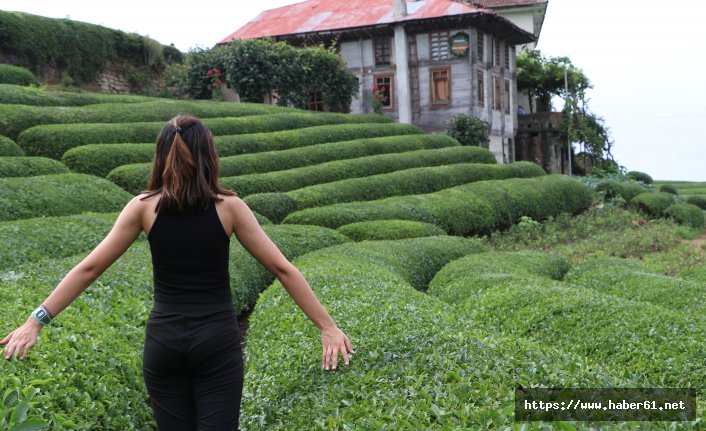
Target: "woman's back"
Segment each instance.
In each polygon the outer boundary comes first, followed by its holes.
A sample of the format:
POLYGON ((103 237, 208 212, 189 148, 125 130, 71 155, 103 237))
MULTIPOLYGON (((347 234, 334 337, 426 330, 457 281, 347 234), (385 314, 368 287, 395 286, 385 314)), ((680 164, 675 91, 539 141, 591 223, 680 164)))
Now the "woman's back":
POLYGON ((148 235, 152 258, 154 277, 154 302, 171 303, 207 304, 218 303, 232 303, 228 269, 230 238, 226 233, 216 210, 215 201, 211 201, 206 210, 201 208, 185 213, 167 213, 163 210, 159 211, 148 235))

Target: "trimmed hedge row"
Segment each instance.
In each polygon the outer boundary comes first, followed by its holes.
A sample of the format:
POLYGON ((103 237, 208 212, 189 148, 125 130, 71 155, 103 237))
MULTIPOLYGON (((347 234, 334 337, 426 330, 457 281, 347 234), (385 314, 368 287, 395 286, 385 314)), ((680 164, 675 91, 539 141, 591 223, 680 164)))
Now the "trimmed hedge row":
POLYGON ((33 126, 51 124, 94 123, 124 123, 154 121, 161 121, 166 122, 177 114, 187 112, 200 118, 227 117, 236 117, 287 112, 297 112, 293 109, 264 104, 199 101, 158 100, 140 103, 107 103, 78 107, 55 107, 33 106, 10 104, 0 105, 0 133, 12 137, 17 137, 23 131, 33 126))
POLYGON ((482 234, 507 227, 517 222, 521 216, 529 216, 536 220, 565 213, 576 214, 588 208, 592 201, 592 191, 576 179, 558 175, 549 175, 537 178, 483 181, 459 186, 428 194, 391 197, 374 201, 335 204, 316 208, 305 209, 288 215, 282 223, 313 224, 335 228, 358 221, 390 219, 405 219, 432 223, 455 235, 465 235, 482 234))
POLYGON ((28 86, 38 83, 35 77, 29 69, 7 64, 0 64, 0 84, 10 84, 22 86, 28 86))
POLYGON ((342 226, 336 229, 336 231, 356 241, 373 240, 392 240, 443 235, 447 234, 440 228, 432 224, 407 220, 379 220, 377 221, 358 222, 342 226))
POLYGON ((6 157, 0 156, 0 178, 9 177, 23 177, 52 174, 68 173, 69 169, 66 165, 56 160, 43 157, 8 156, 6 157))
MULTIPOLYGON (((0 222, 0 237, 4 243, 0 250, 0 270, 11 269, 20 264, 42 260, 68 257, 77 254, 87 252, 96 247, 112 228, 120 212, 88 213, 54 217, 44 217, 0 222)), ((146 239, 145 235, 139 235, 138 240, 146 239)))
MULTIPOLYGON (((67 257, 76 254, 89 252, 98 245, 103 238, 108 234, 117 219, 119 212, 99 213, 87 213, 65 216, 33 218, 0 222, 0 237, 4 243, 0 250, 0 270, 9 269, 22 263, 67 257)), ((256 212, 253 212, 260 225, 273 224, 268 220, 256 212)), ((139 236, 137 240, 146 240, 144 233, 139 236)))
MULTIPOLYGON (((51 422, 50 429, 92 429, 139 430, 156 429, 142 378, 141 359, 144 342, 144 327, 153 299, 152 269, 149 264, 150 252, 147 241, 137 241, 80 296, 42 331, 39 342, 30 352, 24 362, 9 361, 3 367, 3 381, 11 381, 15 387, 39 389, 29 413, 51 422)), ((31 310, 48 295, 69 269, 85 258, 85 252, 62 259, 49 259, 14 267, 14 272, 3 274, 0 285, 0 321, 6 334, 27 318, 17 310, 31 310)), ((290 259, 304 253, 350 240, 333 231, 311 226, 264 226, 265 231, 290 259)), ((238 282, 247 283, 261 290, 267 285, 257 285, 267 271, 263 267, 240 261, 239 242, 231 241, 231 285, 240 293, 238 282)))
MULTIPOLYGON (((330 178, 323 178, 326 182, 292 190, 285 193, 267 193, 247 196, 245 200, 275 223, 281 222, 287 214, 299 210, 338 203, 358 201, 369 201, 393 196, 430 193, 451 187, 478 181, 496 179, 537 177, 545 174, 542 168, 531 162, 518 162, 506 165, 488 165, 463 162, 473 157, 475 147, 462 146, 435 150, 423 150, 394 155, 373 156, 351 160, 356 161, 384 157, 392 164, 405 155, 412 164, 418 161, 423 164, 425 158, 432 155, 441 156, 440 163, 448 163, 441 166, 409 167, 387 173, 331 181, 335 176, 344 177, 351 171, 350 164, 334 162, 330 162, 331 168, 330 178)), ((245 194, 259 185, 286 190, 291 186, 289 173, 297 170, 281 171, 282 176, 276 176, 277 173, 228 178, 224 179, 223 184, 239 191, 245 189, 245 194)), ((321 171, 315 170, 317 166, 307 168, 314 172, 305 181, 314 182, 321 171)), ((296 181, 298 176, 292 175, 291 180, 296 181)), ((429 165, 435 161, 430 159, 429 165)))
POLYGON ((653 217, 660 217, 664 215, 664 211, 671 205, 676 202, 675 195, 665 192, 647 192, 645 193, 641 193, 630 200, 630 205, 642 212, 653 217))
POLYGON ((0 156, 24 156, 25 154, 21 147, 20 147, 11 139, 4 136, 0 136, 0 156))
POLYGON ((84 174, 69 173, 17 178, 0 178, 0 221, 22 219, 43 216, 58 216, 76 214, 89 211, 106 212, 121 210, 133 196, 109 181, 105 179, 84 174))
POLYGON ((86 93, 63 91, 50 91, 9 84, 0 84, 0 104, 15 104, 41 106, 82 106, 103 103, 136 103, 163 100, 168 99, 159 99, 152 97, 133 95, 101 94, 102 93, 86 93))
POLYGON ((462 256, 483 251, 483 245, 471 239, 443 236, 392 241, 371 241, 335 246, 304 255, 294 261, 339 326, 349 337, 356 353, 347 367, 340 358, 337 372, 321 371, 320 336, 317 329, 286 294, 279 281, 275 281, 261 296, 249 322, 246 350, 247 361, 241 420, 244 428, 275 430, 310 429, 344 429, 354 423, 354 429, 511 429, 514 425, 514 390, 515 386, 601 386, 608 382, 616 386, 621 382, 578 355, 571 355, 515 337, 497 337, 461 318, 453 308, 419 291, 445 263, 462 256))
POLYGON ((668 207, 664 212, 665 217, 671 218, 675 221, 680 224, 686 225, 694 229, 701 231, 704 227, 704 214, 702 208, 690 203, 675 203, 668 207))
POLYGON ((653 178, 648 174, 643 172, 637 171, 629 171, 626 175, 630 178, 636 181, 642 182, 644 184, 653 184, 653 178))
MULTIPOLYGON (((216 137, 215 142, 221 161, 222 176, 242 174, 237 170, 229 170, 223 158, 242 153, 253 153, 291 148, 302 147, 325 142, 337 142, 342 140, 399 135, 416 134, 422 131, 415 126, 395 123, 373 123, 369 124, 344 124, 317 126, 284 131, 239 135, 229 135, 216 137)), ((105 176, 114 168, 127 164, 146 163, 150 166, 155 150, 155 143, 142 144, 135 143, 133 144, 90 144, 69 149, 62 157, 62 161, 74 171, 105 176)))
POLYGON ((596 190, 605 194, 606 201, 618 197, 622 197, 627 202, 639 194, 646 192, 646 189, 638 183, 634 181, 630 182, 621 182, 610 180, 601 182, 596 186, 596 190))
MULTIPOLYGON (((35 126, 21 132, 17 143, 30 155, 39 155, 59 159, 68 149, 82 145, 105 143, 139 143, 156 141, 157 136, 167 120, 158 122, 145 122, 102 124, 59 124, 35 126)), ((357 123, 392 122, 386 116, 371 114, 347 114, 295 112, 291 113, 245 116, 246 117, 212 118, 203 119, 203 123, 216 135, 228 135, 275 131, 330 124, 357 123)))
MULTIPOLYGON (((346 179, 366 177, 378 174, 390 173, 406 169, 421 167, 441 166, 460 163, 482 163, 489 152, 482 148, 476 147, 456 146, 437 149, 428 149, 398 153, 370 155, 351 159, 335 160, 319 164, 278 171, 222 178, 223 184, 236 190, 243 196, 251 194, 269 192, 280 192, 299 189, 304 187, 346 179)), ((477 168, 479 177, 496 174, 502 178, 505 171, 497 165, 487 165, 487 169, 483 165, 477 168)), ((543 175, 543 170, 536 165, 539 170, 543 175)))
MULTIPOLYGON (((230 176, 278 171, 338 160, 350 159, 371 155, 404 152, 425 149, 455 147, 461 146, 458 142, 445 135, 402 135, 320 144, 286 150, 265 152, 220 158, 220 174, 225 177, 230 176)), ((144 189, 147 185, 148 178, 151 171, 151 163, 119 166, 108 173, 107 178, 126 189, 135 191, 144 189)), ((478 158, 488 159, 480 154, 490 154, 491 159, 495 162, 494 156, 486 150, 478 148, 478 158)))
POLYGON ((686 202, 688 203, 696 206, 703 210, 706 210, 706 196, 702 196, 697 195, 693 196, 689 196, 686 198, 686 202))
POLYGON ((623 298, 648 302, 658 306, 691 313, 702 317, 706 316, 706 286, 683 279, 664 275, 651 272, 646 266, 637 261, 610 257, 601 257, 585 261, 572 268, 565 278, 565 282, 623 298))
MULTIPOLYGON (((503 333, 519 335, 578 354, 621 371, 628 378, 640 385, 679 387, 694 387, 701 393, 706 386, 706 363, 702 360, 706 354, 705 321, 644 302, 628 300, 589 289, 568 286, 545 277, 525 273, 530 264, 504 271, 510 276, 492 283, 485 282, 479 276, 485 264, 491 266, 501 257, 493 253, 487 253, 484 260, 465 258, 459 259, 442 268, 429 286, 429 293, 453 304, 476 324, 490 330, 501 328, 503 333), (464 275, 470 270, 471 276, 464 275)), ((495 272, 491 269, 485 277, 492 277, 495 272)))

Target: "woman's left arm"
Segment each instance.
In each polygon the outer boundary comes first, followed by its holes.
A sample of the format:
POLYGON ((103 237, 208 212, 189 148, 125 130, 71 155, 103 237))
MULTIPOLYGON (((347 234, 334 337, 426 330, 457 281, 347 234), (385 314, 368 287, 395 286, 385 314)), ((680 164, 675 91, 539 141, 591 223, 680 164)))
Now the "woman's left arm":
MULTIPOLYGON (((141 208, 141 203, 136 195, 122 210, 110 232, 95 249, 66 275, 51 293, 42 303, 54 318, 69 305, 86 289, 129 248, 142 231, 141 208)), ((24 359, 29 349, 35 344, 42 325, 30 315, 25 323, 9 334, 1 341, 0 345, 6 344, 4 353, 5 359, 10 360, 13 355, 20 360, 24 359)))

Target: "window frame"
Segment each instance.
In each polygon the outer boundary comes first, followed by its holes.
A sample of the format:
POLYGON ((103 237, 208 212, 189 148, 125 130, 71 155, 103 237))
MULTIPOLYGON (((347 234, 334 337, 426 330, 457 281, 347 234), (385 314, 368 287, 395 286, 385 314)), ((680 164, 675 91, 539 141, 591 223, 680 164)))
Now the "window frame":
POLYGON ((511 108, 510 110, 512 100, 511 99, 511 84, 510 79, 505 78, 504 81, 504 87, 505 93, 504 102, 505 104, 504 111, 506 115, 510 115, 511 113, 511 108))
POLYGON ((389 91, 389 107, 383 106, 383 111, 394 111, 395 89, 395 75, 392 73, 383 73, 379 74, 373 74, 373 85, 376 86, 381 85, 376 81, 381 78, 390 78, 389 91))
POLYGON ((392 38, 388 36, 381 36, 372 38, 373 60, 375 67, 386 67, 392 65, 392 38), (377 53, 378 53, 377 45, 378 41, 387 41, 387 47, 388 51, 387 53, 388 59, 388 63, 378 63, 378 57, 377 53))
POLYGON ((485 61, 485 34, 481 29, 477 29, 476 39, 477 45, 476 43, 477 49, 477 59, 480 63, 485 61))
POLYGON ((482 69, 477 69, 477 77, 476 81, 477 89, 476 99, 479 107, 485 107, 485 71, 482 69))
POLYGON ((320 96, 320 92, 315 90, 313 91, 309 91, 309 98, 306 103, 305 110, 320 112, 325 112, 325 106, 323 101, 320 96), (312 107, 320 107, 320 109, 312 109, 312 107))
POLYGON ((438 67, 431 67, 429 70, 430 75, 429 84, 430 91, 429 96, 429 107, 434 108, 447 107, 452 105, 452 83, 451 66, 440 66, 438 67), (435 102, 435 90, 434 73, 442 71, 447 72, 448 98, 448 102, 435 102))
POLYGON ((500 82, 501 78, 500 75, 493 74, 493 104, 492 106, 494 111, 502 111, 502 101, 501 86, 500 82))
POLYGON ((493 38, 493 66, 496 67, 500 67, 501 65, 501 49, 500 45, 501 43, 499 39, 495 38, 493 38))
POLYGON ((451 35, 451 31, 440 31, 432 32, 428 33, 429 37, 429 59, 432 61, 446 61, 451 60, 452 56, 448 46, 451 35), (433 51, 433 35, 439 35, 439 43, 443 46, 440 46, 440 50, 445 48, 445 57, 439 56, 439 58, 434 58, 433 51), (442 37, 445 33, 446 37, 442 37))

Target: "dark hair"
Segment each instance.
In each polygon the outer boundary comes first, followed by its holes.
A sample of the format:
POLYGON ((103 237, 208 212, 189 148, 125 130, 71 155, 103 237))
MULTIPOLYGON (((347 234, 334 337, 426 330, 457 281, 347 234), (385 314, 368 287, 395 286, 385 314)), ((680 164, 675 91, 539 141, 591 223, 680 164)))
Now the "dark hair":
POLYGON ((237 195, 234 191, 223 188, 219 183, 219 163, 212 133, 198 118, 190 115, 178 115, 163 127, 158 137, 152 169, 149 180, 147 195, 143 199, 162 193, 155 211, 163 210, 167 212, 189 212, 199 207, 206 209, 211 201, 220 201, 217 195, 237 195))

